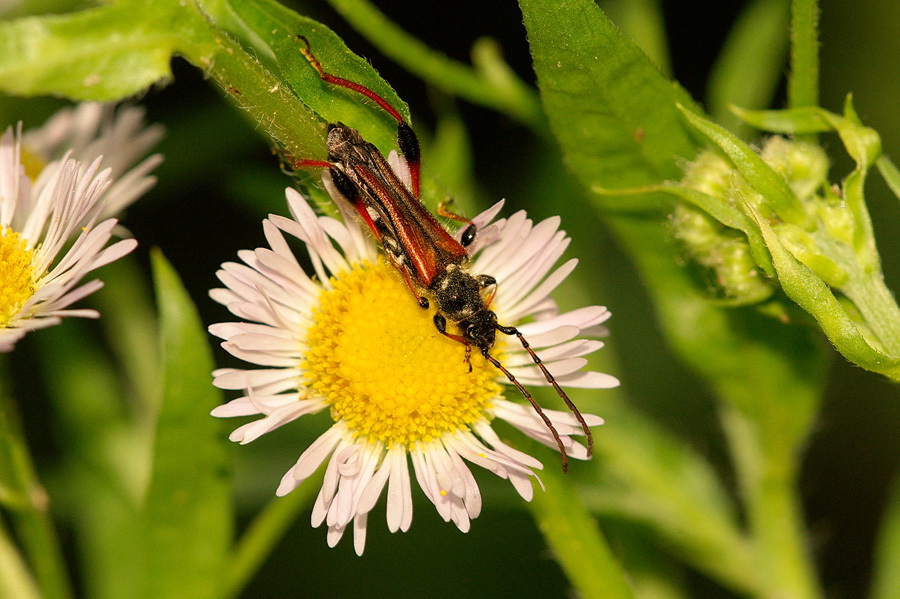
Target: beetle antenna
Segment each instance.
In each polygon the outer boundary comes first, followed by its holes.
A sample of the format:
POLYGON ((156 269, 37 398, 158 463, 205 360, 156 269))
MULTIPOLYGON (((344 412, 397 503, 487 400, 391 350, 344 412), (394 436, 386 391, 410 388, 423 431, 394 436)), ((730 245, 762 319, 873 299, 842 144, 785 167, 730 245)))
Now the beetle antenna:
POLYGON ((300 51, 315 70, 323 81, 329 84, 345 88, 369 98, 398 122, 398 144, 400 151, 409 165, 412 190, 415 196, 419 197, 420 187, 420 164, 421 160, 419 143, 416 134, 398 111, 386 100, 376 92, 361 84, 337 76, 325 71, 322 65, 313 53, 308 39, 302 35, 296 35, 297 39, 303 42, 305 47, 301 47, 300 51))
POLYGON ((481 352, 485 358, 505 375, 509 380, 522 394, 529 402, 551 433, 559 448, 563 473, 567 473, 568 467, 568 456, 561 438, 558 432, 550 420, 537 402, 530 393, 514 376, 511 372, 485 350, 481 352))
POLYGON ((569 409, 575 416, 581 427, 586 437, 587 443, 587 456, 591 457, 593 449, 593 436, 583 416, 577 407, 570 399, 546 367, 543 362, 531 347, 520 331, 514 327, 503 326, 498 324, 497 329, 507 335, 515 335, 519 340, 525 350, 529 353, 535 364, 539 367, 548 383, 550 383, 560 397, 569 409))

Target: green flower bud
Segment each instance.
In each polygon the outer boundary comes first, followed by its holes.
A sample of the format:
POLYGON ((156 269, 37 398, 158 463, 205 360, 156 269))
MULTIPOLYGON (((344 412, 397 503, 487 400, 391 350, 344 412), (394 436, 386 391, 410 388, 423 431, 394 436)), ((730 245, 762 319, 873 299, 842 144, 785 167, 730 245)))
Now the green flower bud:
POLYGON ((848 246, 852 246, 856 223, 855 216, 841 197, 838 190, 831 187, 826 187, 824 195, 816 204, 818 219, 828 237, 848 246))
POLYGON ((813 194, 825 184, 829 165, 829 161, 824 151, 819 147, 812 144, 794 141, 775 135, 767 140, 760 155, 764 161, 786 180, 798 199, 804 202, 812 198, 813 194))
POLYGON ((729 297, 741 305, 748 305, 761 302, 769 298, 774 292, 776 288, 770 279, 764 277, 762 272, 757 266, 751 254, 746 239, 737 237, 722 244, 719 248, 720 262, 715 268, 719 284, 729 297))
POLYGON ((697 209, 684 204, 678 204, 673 212, 671 222, 674 234, 682 242, 689 260, 702 268, 706 274, 702 276, 712 284, 711 295, 719 299, 724 299, 735 305, 749 305, 763 301, 772 295, 775 289, 771 281, 765 277, 754 261, 746 238, 739 232, 724 226, 697 209))
POLYGON ((814 236, 795 225, 790 223, 773 224, 774 229, 780 240, 793 256, 809 268, 827 284, 832 287, 839 288, 847 283, 849 279, 849 275, 846 270, 824 254, 814 236))
MULTIPOLYGON (((770 222, 786 247, 801 262, 833 288, 847 283, 849 273, 823 251, 822 241, 828 244, 827 237, 846 243, 853 238, 854 218, 837 192, 827 187, 828 157, 819 146, 774 135, 765 142, 759 155, 768 167, 782 177, 811 220, 804 222, 782 222, 767 201, 725 157, 713 151, 702 152, 686 169, 681 184, 736 207, 749 203, 770 222)), ((714 278, 721 294, 742 304, 761 301, 770 297, 775 284, 763 277, 759 265, 754 261, 745 234, 721 224, 694 207, 679 206, 674 212, 672 221, 676 236, 683 242, 690 258, 697 263, 714 271, 714 278)))
POLYGON ((703 151, 698 154, 697 158, 686 166, 684 176, 680 184, 714 197, 725 198, 730 196, 731 192, 732 180, 735 170, 729 161, 719 154, 711 151, 703 151))
MULTIPOLYGON (((754 149, 724 128, 689 110, 681 109, 687 122, 712 143, 718 153, 706 152, 686 168, 680 186, 668 185, 671 194, 711 222, 676 215, 672 221, 679 238, 685 243, 691 262, 714 273, 720 296, 750 298, 756 290, 761 299, 767 299, 760 286, 779 286, 786 296, 811 315, 837 349, 852 362, 900 381, 900 308, 883 280, 871 219, 865 203, 865 182, 871 167, 876 166, 894 193, 900 196, 900 172, 881 151, 879 134, 861 123, 848 96, 843 115, 808 106, 778 111, 738 111, 744 120, 762 130, 791 135, 836 132, 857 166, 838 184, 828 183, 829 161, 821 147, 777 135, 765 141, 761 150, 754 149), (693 223, 690 229, 680 230, 678 226, 693 223), (759 277, 757 267, 767 276, 759 277)), ((758 309, 777 316, 780 301, 768 301, 758 309)))

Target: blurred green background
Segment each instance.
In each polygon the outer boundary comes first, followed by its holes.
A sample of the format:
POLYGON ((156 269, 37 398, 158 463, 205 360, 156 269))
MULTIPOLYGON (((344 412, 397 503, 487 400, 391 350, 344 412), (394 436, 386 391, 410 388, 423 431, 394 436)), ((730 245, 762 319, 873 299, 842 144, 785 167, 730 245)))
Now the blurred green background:
MULTIPOLYGON (((543 200, 549 187, 568 186, 554 156, 545 155, 528 130, 484 108, 450 101, 390 62, 351 29, 325 3, 293 3, 292 7, 329 25, 359 54, 368 58, 411 107, 415 127, 425 141, 424 169, 428 169, 428 143, 442 115, 458 111, 467 127, 477 185, 472 198, 482 207, 504 196, 508 210, 527 207, 537 219, 559 213, 574 239, 570 252, 603 280, 586 291, 572 290, 612 309, 610 347, 616 352, 624 392, 632 403, 684 437, 724 471, 727 460, 712 403, 700 383, 681 367, 665 348, 636 275, 609 235, 595 233, 602 226, 594 213, 578 213, 580 202, 550 204, 543 200)), ((485 510, 465 536, 441 520, 417 491, 414 525, 405 535, 388 535, 380 507, 371 514, 366 556, 356 558, 349 538, 330 551, 325 544, 325 531, 310 529, 307 514, 303 514, 242 596, 407 597, 567 597, 567 583, 512 489, 489 475, 476 474, 485 496, 485 510)), ((239 249, 264 245, 260 220, 269 212, 285 213, 283 190, 292 181, 281 173, 266 141, 188 64, 176 60, 174 82, 140 97, 152 121, 165 123, 168 135, 159 150, 166 155, 157 187, 128 211, 123 223, 139 238, 138 260, 146 267, 150 247, 160 246, 182 276, 207 324, 230 319, 226 311, 208 299, 207 290, 217 285, 214 272, 239 249)), ((809 445, 801 487, 813 547, 828 597, 862 597, 869 577, 874 540, 889 486, 900 465, 900 393, 896 386, 836 358, 821 419, 809 445)), ((900 4, 894 0, 823 1, 821 27, 822 106, 839 113, 846 92, 852 92, 861 119, 881 133, 887 155, 900 159, 900 35, 900 4)), ((534 81, 522 19, 515 2, 378 1, 378 7, 408 31, 457 60, 468 61, 472 42, 485 35, 498 39, 512 68, 527 81, 534 81)), ((742 3, 690 0, 663 3, 674 77, 702 102, 709 71, 742 3)), ((279 479, 321 427, 288 427, 235 451, 238 505, 244 523, 273 495, 279 479)), ((57 449, 53 441, 54 416, 45 412, 39 400, 43 384, 32 366, 36 345, 29 337, 12 358, 22 367, 21 392, 30 437, 45 471, 52 472, 57 449)), ((900 290, 900 210, 878 177, 870 178, 868 197, 889 288, 900 290)), ((643 541, 642 558, 663 568, 682 569, 645 532, 628 523, 603 520, 614 547, 643 541)), ((59 102, 2 100, 3 120, 25 119, 26 126, 39 124, 59 102)), ((729 597, 698 574, 685 569, 681 573, 695 597, 729 597)), ((839 179, 852 165, 834 140, 833 180, 839 179)), ((602 391, 590 407, 603 415, 602 391)), ((219 365, 233 364, 223 352, 217 352, 219 365)), ((550 451, 539 457, 552 464, 550 451)))

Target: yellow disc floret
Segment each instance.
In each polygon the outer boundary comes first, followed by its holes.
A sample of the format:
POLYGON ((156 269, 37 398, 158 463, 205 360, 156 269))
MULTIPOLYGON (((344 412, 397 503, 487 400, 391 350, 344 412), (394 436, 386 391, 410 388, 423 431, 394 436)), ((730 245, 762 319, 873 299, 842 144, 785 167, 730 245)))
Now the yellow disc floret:
POLYGON ((26 176, 28 176, 31 181, 36 181, 40 174, 47 165, 47 162, 39 155, 30 151, 25 148, 21 148, 20 161, 25 171, 26 176))
POLYGON ((485 416, 485 410, 500 393, 496 370, 476 351, 471 354, 471 373, 465 359, 465 346, 438 333, 433 323, 434 312, 421 309, 396 270, 387 263, 363 264, 331 281, 333 288, 322 292, 313 325, 307 332, 305 359, 302 367, 306 374, 305 385, 329 401, 333 418, 346 424, 354 434, 391 445, 396 442, 407 445, 430 441, 448 432, 465 428, 485 416))
POLYGON ((6 227, 1 227, 0 232, 0 327, 6 327, 9 323, 20 311, 28 299, 33 295, 35 291, 32 266, 34 253, 27 245, 26 241, 17 233, 6 227))

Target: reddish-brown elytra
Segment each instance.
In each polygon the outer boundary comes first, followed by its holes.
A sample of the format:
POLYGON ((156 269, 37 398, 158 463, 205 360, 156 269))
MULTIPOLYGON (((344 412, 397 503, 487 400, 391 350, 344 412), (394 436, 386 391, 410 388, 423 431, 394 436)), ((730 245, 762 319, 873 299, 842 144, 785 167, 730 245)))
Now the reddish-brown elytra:
POLYGON ((439 207, 440 215, 467 223, 458 242, 419 201, 420 153, 418 140, 412 129, 392 106, 378 94, 365 86, 327 73, 313 53, 306 37, 298 36, 305 46, 300 49, 323 81, 359 93, 375 102, 398 122, 398 147, 410 172, 410 186, 406 185, 377 148, 364 140, 357 131, 341 123, 328 124, 328 161, 300 160, 291 163, 294 168, 328 168, 335 187, 354 207, 372 232, 422 308, 430 307, 429 297, 436 304, 435 327, 442 334, 465 345, 467 362, 471 346, 475 346, 486 360, 502 372, 529 402, 552 434, 560 450, 563 472, 567 471, 568 457, 563 443, 556 429, 528 390, 490 352, 494 345, 497 331, 517 338, 543 374, 578 420, 586 436, 588 456, 592 453, 593 437, 582 415, 516 327, 501 325, 490 307, 496 288, 496 280, 488 274, 473 275, 468 270, 469 255, 466 248, 475 240, 477 228, 471 221, 439 207), (448 331, 449 323, 456 327, 457 333, 448 331))

